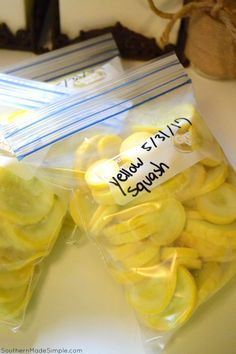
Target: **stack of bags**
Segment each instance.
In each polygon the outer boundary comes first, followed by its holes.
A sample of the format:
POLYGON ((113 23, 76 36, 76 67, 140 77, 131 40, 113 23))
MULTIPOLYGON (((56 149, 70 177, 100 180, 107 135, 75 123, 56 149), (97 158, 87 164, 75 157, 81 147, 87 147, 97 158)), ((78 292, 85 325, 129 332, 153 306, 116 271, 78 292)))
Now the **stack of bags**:
MULTIPOLYGON (((45 103, 34 112, 21 114, 13 121, 6 119, 2 127, 2 134, 15 162, 26 168, 33 168, 33 177, 24 178, 8 168, 2 168, 0 172, 0 212, 2 232, 1 251, 2 321, 8 322, 25 308, 34 287, 34 269, 41 259, 50 253, 59 233, 66 211, 70 214, 79 230, 79 235, 85 233, 97 244, 114 278, 123 284, 127 299, 134 309, 141 323, 149 329, 150 339, 155 337, 159 347, 163 347, 171 331, 177 329, 189 319, 198 306, 220 289, 236 272, 236 175, 218 144, 209 131, 198 112, 191 88, 191 82, 174 55, 167 56, 150 62, 133 70, 122 73, 109 63, 98 68, 96 44, 89 62, 96 66, 72 76, 69 71, 78 70, 72 48, 68 66, 64 66, 64 54, 46 57, 48 72, 43 74, 38 62, 6 71, 24 76, 25 67, 29 78, 42 77, 46 80, 55 80, 65 88, 56 92, 62 96, 45 103), (88 84, 88 89, 76 92, 75 87, 82 88, 88 84), (58 82, 58 78, 62 72, 65 76, 64 80, 58 82), (29 72, 33 66, 37 74, 29 72)), ((15 79, 20 87, 38 85, 35 81, 15 79)), ((98 41, 102 46, 113 43, 110 37, 98 41)), ((113 57, 116 49, 111 47, 107 52, 113 57)), ((39 88, 48 92, 50 83, 39 88)))

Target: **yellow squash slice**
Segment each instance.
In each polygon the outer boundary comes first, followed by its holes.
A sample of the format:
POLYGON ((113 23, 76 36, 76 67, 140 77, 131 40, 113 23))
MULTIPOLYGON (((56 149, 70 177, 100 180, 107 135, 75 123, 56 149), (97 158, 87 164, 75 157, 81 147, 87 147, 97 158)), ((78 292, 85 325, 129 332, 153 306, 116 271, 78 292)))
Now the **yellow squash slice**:
POLYGON ((98 204, 104 205, 102 206, 108 205, 112 206, 116 204, 116 202, 110 190, 108 189, 100 190, 102 191, 93 189, 91 192, 95 202, 98 204))
POLYGON ((129 203, 127 208, 122 208, 124 209, 119 210, 119 212, 112 214, 108 216, 108 222, 112 221, 113 223, 117 223, 126 222, 135 217, 142 215, 150 214, 156 211, 157 209, 157 204, 153 203, 139 203, 141 204, 131 207, 129 207, 129 203))
POLYGON ((181 203, 177 199, 170 198, 156 204, 160 206, 156 214, 156 219, 152 220, 156 227, 156 231, 152 236, 152 240, 158 245, 168 245, 174 241, 179 235, 183 229, 185 224, 186 217, 184 208, 181 203))
POLYGON ((125 268, 130 269, 128 268, 140 267, 147 263, 156 256, 159 252, 159 248, 150 241, 146 240, 147 241, 140 241, 136 243, 127 244, 116 247, 109 248, 108 251, 111 256, 112 256, 113 260, 117 262, 121 262, 124 266, 125 268))
POLYGON ((97 236, 104 228, 110 221, 110 216, 119 211, 119 207, 115 205, 99 205, 96 209, 89 221, 88 226, 88 228, 92 235, 93 235, 97 236))
POLYGON ((168 331, 178 327, 188 320, 192 313, 195 308, 197 296, 197 292, 195 280, 188 270, 184 266, 179 266, 177 274, 177 282, 175 291, 173 296, 167 307, 160 313, 156 315, 148 315, 140 316, 144 323, 149 327, 159 331, 168 331))
POLYGON ((109 180, 119 172, 119 167, 117 163, 115 161, 106 159, 101 159, 92 164, 88 169, 85 174, 85 179, 87 183, 91 190, 100 191, 106 190, 110 189, 108 184, 109 180))
POLYGON ((11 288, 12 289, 20 287, 25 284, 29 283, 33 275, 34 269, 34 264, 30 264, 19 269, 10 271, 1 271, 0 274, 0 289, 7 289, 11 288))
POLYGON ((141 224, 139 227, 135 228, 132 227, 129 222, 124 223, 116 224, 115 224, 105 228, 103 231, 103 233, 105 237, 108 242, 114 245, 123 245, 121 244, 136 242, 144 239, 148 237, 153 234, 156 230, 156 226, 153 222, 149 224, 141 224))
POLYGON ((30 263, 35 261, 44 255, 44 252, 35 250, 23 239, 19 238, 14 230, 14 226, 5 221, 1 220, 0 225, 0 271, 8 271, 20 268, 30 263))
POLYGON ((117 135, 113 134, 109 135, 106 135, 100 138, 97 145, 97 149, 100 156, 100 158, 105 158, 107 159, 112 158, 119 154, 120 144, 121 146, 122 141, 121 137, 117 135))
MULTIPOLYGON (((132 217, 126 221, 111 225, 104 229, 104 234, 111 244, 120 244, 139 241, 152 235, 152 239, 157 246, 166 245, 174 241, 179 235, 183 229, 185 222, 185 212, 181 203, 174 199, 161 200, 159 203, 150 203, 144 204, 144 213, 145 211, 145 207, 151 208, 152 204, 156 210, 145 214, 132 217), (172 215, 171 223, 168 215, 172 215)), ((132 211, 129 208, 127 215, 132 211)), ((122 217, 122 211, 119 216, 122 217)))
POLYGON ((223 161, 221 164, 215 167, 209 168, 206 169, 206 177, 204 183, 199 190, 199 191, 198 195, 202 195, 207 193, 217 188, 222 184, 224 183, 226 178, 228 174, 228 167, 223 161))
POLYGON ((220 161, 209 158, 204 158, 206 159, 201 160, 201 162, 204 166, 211 167, 215 167, 219 165, 220 163, 220 161))
POLYGON ((66 211, 66 205, 59 199, 55 197, 55 201, 51 210, 49 214, 43 218, 40 222, 33 225, 21 226, 15 226, 14 229, 15 232, 18 237, 26 242, 37 252, 41 251, 47 254, 51 249, 51 247, 56 239, 60 231, 62 224, 66 211))
POLYGON ((199 211, 191 209, 186 209, 186 217, 190 219, 204 220, 202 219, 204 219, 200 213, 199 211))
POLYGON ((122 154, 127 152, 128 154, 128 150, 138 147, 140 145, 146 141, 144 140, 146 140, 150 138, 150 133, 149 133, 146 131, 141 131, 137 132, 136 132, 130 135, 125 139, 123 141, 120 147, 120 153, 122 154))
POLYGON ((149 137, 155 134, 159 131, 166 128, 164 127, 166 126, 161 127, 160 125, 148 124, 150 125, 144 124, 135 124, 137 125, 132 125, 132 130, 134 133, 139 132, 147 132, 149 135, 149 137))
POLYGON ((17 301, 21 301, 24 297, 27 291, 28 285, 28 283, 25 284, 17 288, 1 289, 0 290, 0 307, 7 304, 17 301))
POLYGON ((134 308, 138 313, 145 314, 158 314, 162 312, 167 307, 171 300, 173 296, 176 286, 176 278, 177 280, 176 268, 164 264, 160 264, 149 268, 148 271, 150 273, 150 277, 140 282, 133 284, 128 287, 126 292, 128 301, 134 308))
POLYGON ((201 196, 196 199, 196 203, 198 210, 205 219, 210 222, 217 224, 228 224, 236 220, 236 188, 227 183, 225 183, 216 189, 206 194, 201 196))
POLYGON ((84 139, 84 140, 79 146, 76 152, 75 163, 75 169, 81 171, 86 171, 87 168, 93 163, 100 158, 97 149, 97 145, 99 140, 101 139, 102 135, 95 135, 95 136, 87 138, 84 139))
POLYGON ((202 265, 202 261, 199 259, 199 255, 196 249, 184 247, 162 247, 161 252, 161 260, 164 261, 168 261, 172 263, 174 263, 178 265, 182 265, 190 269, 200 269, 202 265))
POLYGON ((177 188, 175 193, 174 194, 177 198, 179 200, 183 202, 192 199, 198 195, 199 194, 199 190, 201 189, 205 182, 206 177, 206 173, 204 168, 201 164, 197 164, 184 171, 183 174, 186 178, 187 182, 180 187, 182 188, 177 188))
POLYGON ((109 270, 111 273, 114 279, 118 282, 124 284, 134 283, 142 280, 146 277, 151 275, 151 272, 158 263, 159 265, 160 259, 160 252, 158 252, 153 259, 152 259, 141 267, 134 267, 128 270, 117 266, 117 264, 115 268, 113 265, 109 264, 109 270))
POLYGON ((236 172, 232 169, 234 168, 230 168, 229 171, 229 173, 227 177, 226 182, 230 184, 235 188, 236 188, 236 172))
POLYGON ((223 225, 216 225, 203 220, 188 219, 184 230, 178 240, 178 245, 194 248, 197 250, 201 258, 206 261, 230 261, 235 258, 236 240, 236 222, 231 224, 223 225))
POLYGON ((218 290, 221 284, 221 280, 223 273, 222 265, 220 263, 214 262, 206 262, 208 263, 204 263, 202 269, 196 273, 196 278, 195 276, 197 286, 198 294, 198 304, 200 304, 204 302, 218 290))
POLYGON ((5 169, 0 168, 0 216, 13 223, 23 225, 37 223, 50 212, 54 201, 54 193, 35 177, 30 180, 25 180, 5 169))

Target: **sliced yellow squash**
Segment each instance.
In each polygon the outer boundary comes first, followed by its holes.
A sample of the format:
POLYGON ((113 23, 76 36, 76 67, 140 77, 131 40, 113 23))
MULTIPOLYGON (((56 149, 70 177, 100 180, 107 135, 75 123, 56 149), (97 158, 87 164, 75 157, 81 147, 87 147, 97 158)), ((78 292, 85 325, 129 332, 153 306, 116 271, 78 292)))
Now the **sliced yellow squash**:
POLYGON ((188 320, 192 314, 196 304, 197 294, 196 284, 194 279, 190 272, 183 266, 179 266, 177 274, 177 282, 175 291, 173 296, 171 300, 168 305, 161 313, 152 315, 140 315, 142 321, 149 327, 162 332, 171 330, 178 327, 188 320))
POLYGON ((94 199, 94 201, 98 204, 100 204, 104 206, 107 205, 113 206, 116 205, 116 202, 110 190, 108 189, 98 190, 92 189, 92 195, 94 199))
POLYGON ((36 178, 33 178, 29 180, 25 180, 3 168, 0 168, 0 216, 13 223, 21 225, 33 224, 38 222, 50 212, 54 201, 54 194, 48 187, 36 178))
POLYGON ((0 290, 0 307, 7 304, 17 301, 21 301, 24 297, 27 291, 28 285, 28 283, 25 284, 17 288, 1 289, 0 290))
POLYGON ((41 220, 40 222, 33 225, 21 226, 15 226, 14 229, 15 232, 18 237, 28 243, 36 252, 43 251, 47 253, 50 251, 52 245, 56 239, 60 231, 62 224, 66 211, 66 206, 59 198, 55 198, 55 201, 52 208, 50 213, 41 220))
POLYGON ((117 267, 112 266, 114 265, 109 264, 109 269, 114 279, 118 282, 123 284, 134 283, 142 280, 150 276, 154 266, 156 266, 160 261, 160 253, 158 252, 153 259, 152 259, 141 267, 134 267, 128 270, 123 268, 117 267))
POLYGON ((162 312, 167 307, 171 300, 173 296, 176 286, 176 282, 177 276, 175 267, 169 267, 168 265, 160 264, 149 268, 150 278, 134 284, 131 284, 126 290, 127 298, 129 302, 134 308, 137 312, 144 314, 158 314, 162 312))
POLYGON ((1 220, 0 227, 0 271, 8 271, 20 268, 30 263, 35 261, 39 258, 43 256, 45 252, 39 251, 34 250, 25 240, 18 237, 14 230, 14 226, 3 220, 1 220))
POLYGON ((19 269, 10 271, 1 271, 0 274, 0 289, 12 289, 20 287, 25 284, 29 283, 33 275, 34 268, 34 264, 30 264, 19 269))
POLYGON ((116 213, 112 214, 108 216, 108 220, 114 222, 112 223, 117 223, 126 222, 130 220, 135 217, 137 217, 141 215, 151 214, 157 210, 158 206, 158 204, 154 203, 141 203, 135 206, 131 207, 129 207, 123 208, 116 213))
MULTIPOLYGON (((104 229, 104 234, 111 244, 119 244, 133 242, 144 239, 152 235, 152 239, 157 246, 166 245, 174 241, 182 231, 185 223, 185 212, 181 203, 174 199, 168 199, 152 204, 157 210, 145 214, 132 217, 126 221, 121 222, 118 224, 114 224, 104 229), (169 216, 173 215, 170 223, 169 216)), ((151 203, 144 205, 144 212, 145 210, 145 206, 152 207, 151 203)), ((130 208, 127 213, 131 212, 130 208)))
POLYGON ((96 235, 95 236, 99 234, 103 229, 110 221, 110 216, 115 214, 120 209, 115 205, 99 205, 88 222, 88 228, 92 236, 96 235))
POLYGON ((123 245, 121 244, 136 242, 144 239, 155 233, 156 227, 157 226, 153 223, 149 224, 143 224, 136 228, 131 227, 128 221, 127 223, 115 224, 107 227, 103 230, 103 234, 108 242, 114 245, 123 245))
POLYGON ((196 278, 195 276, 197 286, 198 294, 198 304, 200 304, 205 301, 216 292, 219 288, 221 284, 222 272, 222 266, 220 263, 214 262, 206 262, 208 263, 204 263, 202 269, 198 272, 196 274, 196 278))
POLYGON ((200 269, 202 265, 202 261, 199 259, 199 255, 197 250, 192 248, 182 247, 162 247, 161 250, 161 260, 164 261, 169 261, 178 265, 182 265, 190 269, 200 269))
POLYGON ((194 248, 197 250, 201 258, 206 261, 221 261, 223 262, 232 260, 235 256, 236 242, 236 222, 231 224, 223 225, 217 225, 207 222, 203 220, 192 219, 188 219, 187 221, 185 230, 184 230, 178 240, 178 245, 194 248))
POLYGON ((234 168, 230 168, 229 171, 229 173, 227 177, 226 182, 232 185, 232 186, 236 188, 236 172, 232 169, 234 168))
POLYGON ((192 199, 199 194, 199 189, 201 189, 205 182, 206 177, 206 173, 204 168, 201 164, 197 164, 184 171, 183 174, 186 178, 186 183, 181 187, 183 188, 178 188, 174 193, 175 197, 179 200, 182 201, 186 201, 192 199))
POLYGON ((206 159, 201 160, 201 162, 204 166, 211 167, 215 167, 219 165, 220 163, 220 161, 209 158, 204 158, 206 159))
POLYGON ((99 140, 101 139, 102 135, 94 135, 94 136, 87 138, 84 139, 84 140, 79 146, 76 151, 75 164, 75 169, 81 171, 86 171, 87 168, 93 163, 100 158, 97 149, 97 145, 99 140))
POLYGON ((217 188, 222 184, 224 183, 226 178, 227 178, 228 172, 228 167, 223 161, 222 163, 215 167, 209 168, 206 169, 206 177, 204 183, 199 190, 199 191, 198 195, 202 195, 211 191, 217 188))
POLYGON ((227 183, 224 183, 216 189, 212 191, 197 198, 196 201, 197 208, 203 218, 210 222, 217 224, 228 224, 232 222, 236 219, 236 188, 227 183))
POLYGON ((186 217, 192 219, 202 220, 203 218, 199 211, 190 209, 187 209, 186 212, 186 217))
POLYGON ((170 198, 157 203, 156 204, 160 207, 157 210, 155 219, 153 219, 153 222, 156 227, 156 231, 152 236, 152 240, 158 245, 168 245, 174 241, 179 235, 183 229, 185 224, 186 217, 184 208, 181 203, 177 199, 170 198))
POLYGON ((91 189, 96 191, 107 190, 109 187, 108 183, 111 178, 116 175, 119 171, 119 167, 117 163, 113 160, 103 159, 101 159, 92 164, 88 169, 85 174, 85 179, 88 185, 91 189))
POLYGON ((113 134, 109 134, 111 135, 106 135, 100 138, 97 145, 97 149, 100 156, 100 158, 112 158, 119 154, 119 151, 122 140, 120 136, 113 134))
POLYGON ((165 126, 161 127, 160 125, 154 125, 148 124, 150 125, 144 124, 135 124, 137 125, 132 125, 132 130, 134 133, 139 132, 147 132, 149 135, 149 137, 155 134, 159 131, 165 128, 165 126))
POLYGON ((130 135, 125 139, 123 141, 120 147, 120 153, 122 154, 127 152, 127 154, 129 150, 134 148, 139 147, 139 145, 143 143, 148 139, 150 138, 150 133, 149 133, 146 131, 141 131, 137 132, 136 132, 130 135))
POLYGON ((116 247, 108 248, 108 253, 112 256, 113 260, 117 262, 121 262, 124 266, 124 267, 128 269, 136 267, 140 267, 147 263, 156 256, 159 252, 159 248, 150 241, 146 240, 147 241, 140 241, 136 243, 127 244, 116 247))

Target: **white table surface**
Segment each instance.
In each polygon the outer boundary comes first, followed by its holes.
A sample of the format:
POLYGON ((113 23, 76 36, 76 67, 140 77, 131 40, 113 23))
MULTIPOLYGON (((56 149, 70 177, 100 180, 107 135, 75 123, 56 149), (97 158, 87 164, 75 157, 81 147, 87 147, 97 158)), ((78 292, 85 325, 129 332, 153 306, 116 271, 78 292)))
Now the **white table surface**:
MULTIPOLYGON (((94 246, 87 242, 78 248, 66 245, 61 238, 57 244, 47 264, 30 307, 24 326, 19 332, 13 333, 4 328, 0 328, 0 353, 7 349, 46 349, 48 353, 54 349, 82 349, 83 354, 143 354, 144 350, 138 325, 132 311, 126 302, 121 287, 113 281, 94 246)), ((236 354, 236 280, 234 279, 222 290, 198 310, 189 323, 180 330, 165 350, 164 354, 236 354)), ((208 80, 189 70, 189 74, 192 78, 199 106, 209 126, 222 145, 228 157, 236 169, 236 81, 229 82, 208 80)), ((0 50, 0 69, 5 66, 31 56, 33 54, 0 50)))

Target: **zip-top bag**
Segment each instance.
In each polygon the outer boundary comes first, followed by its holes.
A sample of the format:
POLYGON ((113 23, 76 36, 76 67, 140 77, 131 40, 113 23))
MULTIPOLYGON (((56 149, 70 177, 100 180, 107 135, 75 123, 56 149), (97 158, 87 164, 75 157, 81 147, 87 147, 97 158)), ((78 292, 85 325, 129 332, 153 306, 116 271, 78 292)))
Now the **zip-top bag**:
MULTIPOLYGON (((31 298, 39 276, 41 262, 50 252, 59 235, 67 211, 67 192, 52 183, 47 183, 42 172, 40 176, 34 178, 32 170, 27 164, 17 162, 13 155, 8 151, 3 139, 1 139, 0 174, 0 218, 1 224, 0 231, 1 235, 0 254, 0 291, 1 295, 0 314, 0 324, 8 326, 15 331, 22 325, 27 307, 31 298)), ((31 111, 41 108, 48 104, 69 96, 73 93, 73 89, 84 85, 84 78, 91 73, 90 80, 85 88, 92 86, 97 81, 105 81, 117 77, 122 70, 118 56, 118 52, 115 43, 110 35, 101 37, 65 48, 27 61, 7 70, 0 75, 1 125, 10 124, 21 121, 22 117, 26 115, 31 111), (57 85, 36 81, 29 80, 29 78, 45 81, 50 81, 57 78, 57 85), (59 84, 58 78, 67 74, 67 79, 63 78, 63 83, 69 82, 74 84, 67 85, 59 84), (102 73, 103 77, 95 78, 96 73, 102 73), (79 85, 80 77, 83 82, 79 85), (71 86, 71 89, 63 86, 71 86)), ((69 232, 75 232, 73 225, 69 225, 69 232)), ((69 220, 67 216, 64 228, 68 226, 69 220)), ((77 91, 82 93, 82 88, 77 91)))
POLYGON ((88 40, 33 58, 29 59, 9 68, 4 69, 4 73, 0 74, 0 97, 1 101, 0 112, 0 118, 1 124, 8 123, 21 119, 23 113, 37 109, 64 96, 68 96, 72 94, 74 90, 78 90, 82 96, 92 94, 92 90, 96 89, 97 85, 101 87, 108 82, 118 78, 123 71, 117 46, 111 34, 108 34, 88 40), (52 83, 47 84, 40 81, 47 81, 52 83), (35 82, 29 79, 40 80, 35 82), (22 109, 18 112, 16 108, 22 109))
POLYGON ((123 284, 126 295, 145 331, 145 338, 157 352, 162 350, 173 332, 186 323, 198 307, 229 281, 236 271, 236 175, 216 141, 209 131, 198 112, 192 89, 191 81, 173 54, 151 62, 125 74, 117 81, 81 101, 76 94, 62 99, 29 115, 18 122, 1 127, 4 139, 18 159, 28 163, 40 163, 47 171, 54 182, 64 185, 63 170, 70 176, 67 181, 73 188, 69 209, 74 221, 99 247, 111 273, 117 281, 123 284), (42 161, 37 161, 36 154, 50 147, 42 161), (105 129, 104 122, 110 122, 105 129))
POLYGON ((119 58, 119 51, 111 34, 107 34, 101 36, 71 45, 27 60, 5 69, 4 73, 23 78, 48 82, 55 82, 56 85, 71 88, 77 88, 84 89, 96 83, 100 84, 115 78, 122 72, 121 62, 119 58))
MULTIPOLYGON (((68 197, 66 191, 50 183, 46 183, 43 178, 35 177, 29 166, 19 162, 10 153, 6 153, 6 146, 1 138, 0 171, 0 290, 0 325, 6 325, 15 331, 22 325, 27 307, 32 296, 40 274, 41 262, 50 252, 60 233, 67 209, 68 197)), ((1 104, 25 109, 21 111, 16 111, 12 108, 7 109, 2 105, 1 124, 11 124, 18 119, 29 110, 33 110, 69 94, 62 88, 58 88, 46 83, 33 82, 4 74, 0 74, 0 88, 1 104)))

